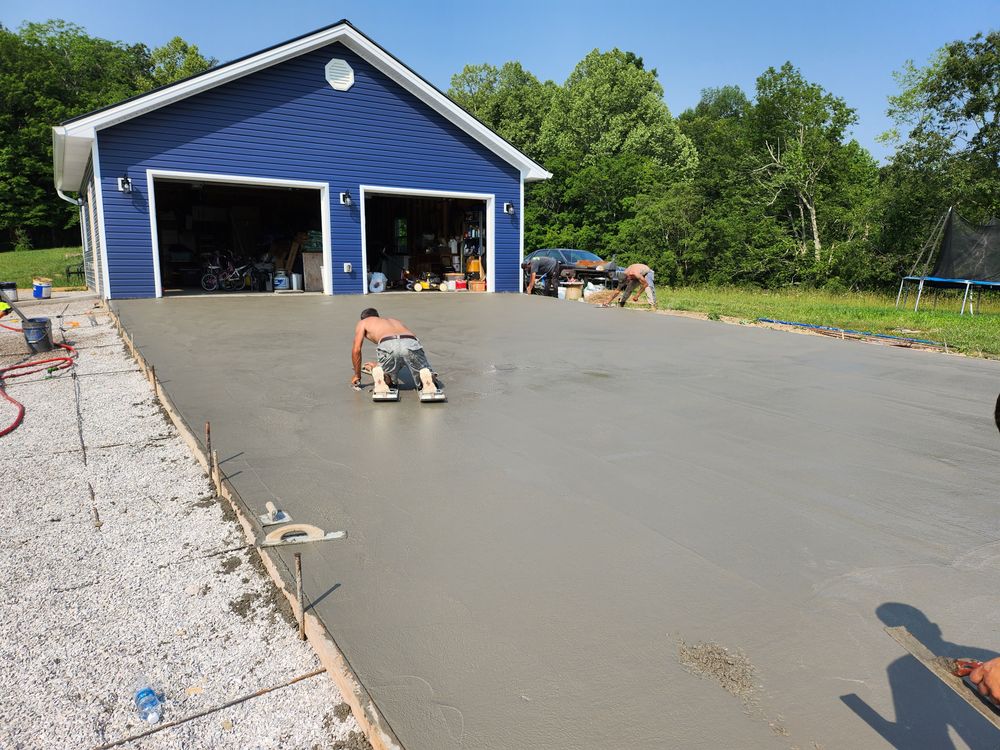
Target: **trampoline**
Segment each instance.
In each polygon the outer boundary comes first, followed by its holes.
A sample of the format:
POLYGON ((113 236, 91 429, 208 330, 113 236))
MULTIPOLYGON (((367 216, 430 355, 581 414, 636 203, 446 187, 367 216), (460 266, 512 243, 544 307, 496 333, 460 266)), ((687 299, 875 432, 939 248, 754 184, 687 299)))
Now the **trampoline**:
POLYGON ((918 310, 925 288, 963 290, 960 314, 964 315, 967 308, 972 315, 980 303, 983 290, 990 291, 1000 289, 1000 221, 994 218, 982 225, 975 225, 960 216, 950 208, 938 221, 909 274, 902 278, 897 296, 896 307, 906 303, 909 293, 908 282, 917 287, 914 311, 918 310), (928 274, 927 269, 936 254, 937 260, 933 270, 928 274), (923 268, 920 274, 914 273, 922 262, 923 268))

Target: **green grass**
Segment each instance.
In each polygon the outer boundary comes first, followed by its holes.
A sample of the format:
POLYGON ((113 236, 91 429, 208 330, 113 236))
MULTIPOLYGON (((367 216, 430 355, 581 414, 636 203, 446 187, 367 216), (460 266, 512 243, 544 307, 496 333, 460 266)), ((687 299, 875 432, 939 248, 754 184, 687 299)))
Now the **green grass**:
POLYGON ((944 342, 951 349, 977 356, 1000 357, 1000 294, 983 293, 981 308, 976 308, 976 315, 959 315, 962 297, 955 292, 941 292, 935 305, 934 294, 924 292, 919 313, 912 310, 914 298, 912 292, 906 309, 895 309, 895 295, 872 293, 835 293, 804 289, 767 290, 732 287, 685 287, 676 289, 662 288, 657 290, 658 307, 662 309, 706 313, 709 317, 728 316, 752 322, 761 317, 944 342))
POLYGON ((60 248, 0 252, 0 281, 14 281, 19 288, 31 288, 33 277, 38 276, 51 278, 53 287, 85 288, 85 282, 81 282, 80 277, 74 277, 72 281, 68 280, 65 274, 66 267, 78 265, 82 260, 82 251, 80 247, 64 247, 60 248))

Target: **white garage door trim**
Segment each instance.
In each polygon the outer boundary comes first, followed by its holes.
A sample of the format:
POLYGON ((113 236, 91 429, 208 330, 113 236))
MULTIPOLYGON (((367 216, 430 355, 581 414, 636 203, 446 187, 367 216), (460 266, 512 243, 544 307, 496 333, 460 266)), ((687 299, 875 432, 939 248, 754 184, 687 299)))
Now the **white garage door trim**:
POLYGON ((167 170, 146 169, 152 248, 152 252, 155 283, 155 296, 158 298, 163 296, 160 272, 158 236, 156 213, 154 180, 157 178, 193 182, 212 182, 239 185, 247 185, 267 187, 288 187, 319 190, 320 196, 323 253, 323 292, 328 295, 332 294, 332 252, 330 234, 330 204, 328 183, 274 178, 265 178, 252 176, 167 170))
POLYGON ((487 292, 493 292, 495 283, 495 194, 378 186, 372 185, 361 185, 359 190, 361 206, 360 212, 361 234, 362 272, 361 284, 363 293, 368 294, 368 274, 365 207, 367 194, 424 197, 439 197, 486 201, 487 279, 487 292))

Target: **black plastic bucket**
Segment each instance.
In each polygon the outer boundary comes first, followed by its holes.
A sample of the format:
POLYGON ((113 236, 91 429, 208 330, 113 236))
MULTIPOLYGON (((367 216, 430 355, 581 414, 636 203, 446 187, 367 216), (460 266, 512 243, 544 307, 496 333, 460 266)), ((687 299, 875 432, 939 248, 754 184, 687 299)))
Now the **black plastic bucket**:
POLYGON ((53 349, 51 321, 46 317, 40 317, 36 318, 32 318, 22 321, 22 327, 26 343, 33 352, 47 352, 53 349))

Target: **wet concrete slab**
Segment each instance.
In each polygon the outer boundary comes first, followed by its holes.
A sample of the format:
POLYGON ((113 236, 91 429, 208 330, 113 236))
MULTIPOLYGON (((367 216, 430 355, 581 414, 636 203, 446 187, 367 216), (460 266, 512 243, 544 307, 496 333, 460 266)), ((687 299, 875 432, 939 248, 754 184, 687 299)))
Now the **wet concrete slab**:
POLYGON ((273 499, 297 520, 350 532, 347 541, 303 546, 306 593, 408 750, 463 748, 933 748, 994 746, 991 727, 929 677, 881 629, 903 623, 940 654, 987 657, 1000 650, 1000 605, 994 583, 1000 557, 997 475, 1000 441, 992 421, 1000 363, 552 300, 511 296, 391 294, 365 297, 220 297, 118 302, 121 316, 190 425, 212 420, 214 442, 240 495, 257 509, 273 499), (357 315, 369 303, 411 325, 446 384, 448 404, 418 404, 416 393, 403 391, 401 403, 375 404, 350 388, 350 345, 357 315), (741 652, 752 666, 750 695, 732 695, 713 677, 690 674, 679 661, 679 644, 710 642, 741 652))

